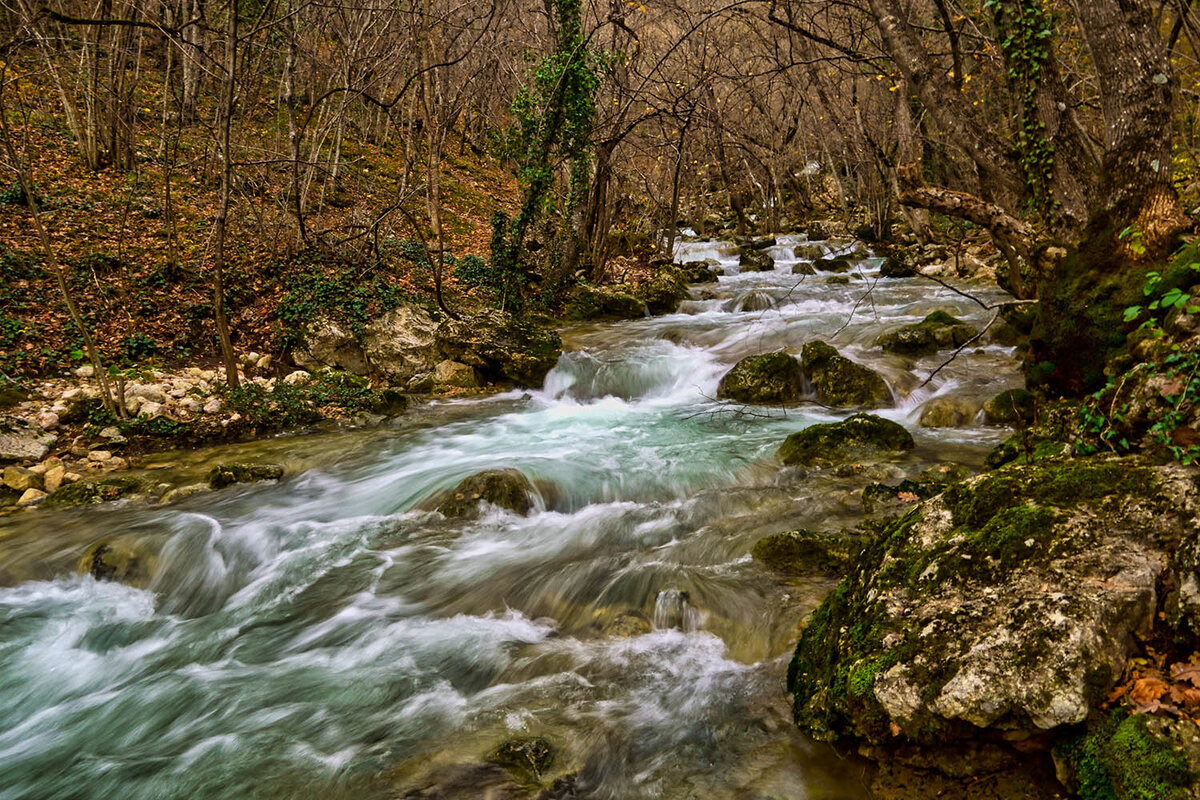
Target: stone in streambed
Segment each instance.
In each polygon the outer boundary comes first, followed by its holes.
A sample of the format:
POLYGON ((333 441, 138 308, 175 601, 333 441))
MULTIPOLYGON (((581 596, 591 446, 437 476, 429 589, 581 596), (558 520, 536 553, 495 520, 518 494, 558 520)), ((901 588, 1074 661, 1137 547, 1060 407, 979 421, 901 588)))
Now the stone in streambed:
POLYGON ((114 581, 144 588, 150 583, 155 562, 155 557, 129 540, 114 537, 99 541, 91 546, 81 559, 78 566, 79 572, 101 581, 114 581))
POLYGON ((739 272, 756 272, 771 271, 775 269, 775 260, 767 253, 749 246, 743 246, 739 253, 739 272))
POLYGON ((814 340, 805 344, 801 353, 801 360, 804 373, 813 387, 818 401, 824 405, 837 408, 855 407, 874 408, 892 405, 891 393, 886 383, 878 373, 839 354, 836 349, 822 341, 814 340))
POLYGON ((1028 423, 1033 420, 1035 413, 1035 399, 1031 392, 1024 389, 1011 389, 999 394, 986 402, 983 407, 985 418, 989 424, 1004 425, 1014 425, 1020 422, 1028 423))
POLYGON ((966 427, 972 424, 980 411, 980 403, 976 398, 951 395, 932 397, 924 406, 918 423, 924 428, 957 428, 966 427))
POLYGON ((539 737, 513 739, 503 743, 490 753, 487 758, 489 762, 500 766, 512 774, 519 782, 527 784, 539 784, 556 759, 553 745, 546 739, 539 737))
POLYGON ((912 356, 932 354, 940 350, 952 349, 962 346, 976 336, 978 331, 971 326, 941 310, 929 314, 920 322, 883 334, 875 342, 886 352, 912 356))
POLYGON ((784 465, 829 466, 850 461, 885 458, 916 447, 913 438, 904 427, 894 422, 869 414, 856 414, 841 422, 815 425, 790 435, 778 449, 777 456, 784 465))
POLYGON ((208 473, 206 480, 211 489, 220 489, 238 483, 250 483, 271 480, 280 480, 284 474, 284 469, 281 465, 267 464, 225 463, 214 466, 208 473))
POLYGON ((753 558, 773 570, 787 575, 840 574, 868 541, 866 536, 851 532, 822 532, 807 530, 795 530, 767 536, 755 543, 752 552, 753 558))
POLYGON ((760 404, 782 404, 798 402, 802 398, 804 377, 800 363, 787 352, 780 352, 749 356, 741 360, 722 378, 717 391, 718 398, 734 400, 738 402, 760 404))
POLYGON ((484 502, 525 516, 533 509, 536 489, 523 473, 515 469, 495 469, 481 472, 464 479, 452 489, 439 493, 424 504, 449 518, 472 518, 478 515, 480 502, 484 502))
MULTIPOLYGON (((62 486, 45 500, 45 505, 53 507, 69 507, 96 504, 113 501, 135 495, 144 489, 144 484, 140 479, 129 477, 113 477, 97 480, 73 482, 62 486)), ((70 478, 73 473, 65 473, 64 482, 70 478)))

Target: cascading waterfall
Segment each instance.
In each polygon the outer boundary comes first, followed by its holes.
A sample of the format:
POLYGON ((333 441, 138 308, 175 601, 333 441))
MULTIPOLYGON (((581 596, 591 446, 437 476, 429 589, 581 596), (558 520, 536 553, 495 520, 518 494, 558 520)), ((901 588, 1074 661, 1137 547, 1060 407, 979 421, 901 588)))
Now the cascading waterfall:
MULTIPOLYGON (((737 359, 822 338, 886 376, 900 403, 879 413, 913 427, 921 403, 942 391, 995 393, 1018 380, 1010 350, 990 345, 966 353, 925 388, 916 387, 946 354, 913 360, 884 355, 873 343, 881 331, 943 307, 979 325, 980 310, 953 293, 914 279, 880 281, 866 302, 878 261, 862 259, 860 285, 830 285, 790 273, 798 237, 780 237, 773 272, 737 274, 736 246, 719 242, 680 242, 676 260, 715 259, 728 273, 675 315, 572 327, 563 334, 569 348, 540 391, 434 404, 412 412, 391 429, 280 439, 237 447, 238 457, 304 464, 308 470, 277 485, 237 487, 167 507, 99 507, 78 512, 40 512, 0 519, 0 800, 282 798, 482 797, 507 775, 486 759, 503 741, 540 736, 557 752, 549 774, 584 798, 855 798, 863 796, 856 763, 835 758, 792 728, 778 688, 798 622, 828 588, 823 582, 782 584, 746 556, 760 535, 793 528, 841 527, 854 519, 853 487, 832 476, 799 477, 776 467, 771 455, 788 432, 845 415, 822 408, 744 409, 714 400, 720 377, 737 359), (474 521, 450 520, 420 508, 422 500, 480 470, 519 468, 543 491, 546 506, 525 517, 494 509, 474 521), (100 541, 135 554, 148 574, 145 582, 128 586, 75 574, 81 554, 100 541)), ((914 430, 919 447, 906 469, 949 460, 977 463, 1002 430, 914 430)))

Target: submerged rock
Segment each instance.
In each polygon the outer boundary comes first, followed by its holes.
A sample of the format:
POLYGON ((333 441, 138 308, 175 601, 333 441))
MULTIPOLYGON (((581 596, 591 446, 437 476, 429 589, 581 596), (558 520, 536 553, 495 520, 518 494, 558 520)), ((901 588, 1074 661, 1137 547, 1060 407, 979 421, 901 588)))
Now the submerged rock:
POLYGON ((602 629, 603 635, 621 638, 626 638, 650 633, 652 629, 651 621, 639 611, 626 610, 619 613, 603 625, 602 629))
POLYGON ((877 339, 876 343, 886 352, 908 355, 924 355, 947 349, 952 349, 962 346, 977 335, 978 330, 945 312, 939 310, 928 315, 921 321, 884 334, 877 339))
POLYGON ((99 580, 114 581, 144 588, 150 584, 156 559, 155 555, 138 546, 137 542, 127 539, 115 537, 102 540, 92 545, 81 559, 78 566, 79 572, 99 580))
POLYGON ((891 392, 886 383, 878 373, 839 354, 836 349, 821 340, 807 342, 802 348, 801 359, 803 370, 813 388, 820 403, 835 408, 856 407, 875 408, 892 404, 891 392))
POLYGON ((722 378, 717 391, 717 397, 746 403, 763 404, 782 404, 798 402, 802 398, 804 379, 803 370, 799 362, 787 352, 780 352, 750 356, 741 360, 722 378))
POLYGON ((540 737, 512 739, 500 745, 488 755, 487 761, 500 766, 511 773, 520 783, 533 784, 540 783, 547 772, 554 765, 555 749, 549 741, 540 737))
POLYGON ((775 571, 789 575, 830 574, 841 574, 869 539, 862 534, 849 531, 837 532, 821 532, 801 529, 770 535, 756 542, 752 550, 753 558, 775 571))
POLYGON ((1198 539, 1195 511, 1200 492, 1189 474, 1178 468, 1149 468, 1130 461, 1086 460, 1009 467, 948 488, 890 524, 856 559, 851 572, 814 614, 798 646, 787 677, 798 725, 823 738, 850 737, 883 751, 912 745, 927 751, 933 765, 960 743, 980 743, 998 758, 1016 756, 1003 744, 1083 722, 1122 674, 1134 634, 1148 634, 1158 607, 1158 590, 1169 554, 1198 539))
POLYGON ((885 457, 914 448, 915 443, 908 431, 901 425, 874 415, 860 413, 840 422, 815 425, 790 435, 778 449, 777 456, 784 465, 826 466, 853 460, 885 457))
POLYGON ((208 486, 213 489, 220 489, 238 483, 248 483, 271 480, 278 480, 284 476, 284 469, 281 465, 268 464, 225 463, 217 465, 211 468, 206 479, 208 486))
POLYGON ((533 509, 536 489, 523 473, 515 469, 495 469, 481 472, 464 479, 452 489, 437 494, 425 504, 448 518, 471 518, 479 514, 479 503, 484 502, 525 516, 533 509))
POLYGON ((769 293, 762 290, 749 290, 728 301, 725 305, 726 309, 733 312, 749 312, 769 310, 774 307, 775 299, 769 293))

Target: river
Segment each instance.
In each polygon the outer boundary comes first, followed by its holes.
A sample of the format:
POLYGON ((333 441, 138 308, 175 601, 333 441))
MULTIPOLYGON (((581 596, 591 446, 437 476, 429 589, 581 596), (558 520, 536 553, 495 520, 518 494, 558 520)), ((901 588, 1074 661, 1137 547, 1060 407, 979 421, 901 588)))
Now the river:
POLYGON ((697 288, 676 314, 640 320, 577 325, 563 331, 566 352, 541 390, 434 403, 379 429, 290 437, 162 458, 165 470, 196 471, 213 461, 252 458, 286 464, 292 476, 277 484, 236 487, 167 507, 116 505, 69 512, 33 512, 0 519, 0 796, 3 800, 279 798, 529 797, 486 759, 503 741, 541 737, 555 752, 543 774, 546 797, 850 800, 867 796, 864 763, 807 739, 792 726, 783 677, 800 622, 830 587, 825 579, 781 581, 747 555, 762 535, 799 527, 840 528, 862 516, 855 493, 869 478, 780 469, 771 454, 790 431, 846 415, 811 406, 783 409, 733 407, 714 399, 720 375, 741 357, 822 338, 883 374, 897 393, 897 407, 878 412, 911 428, 919 447, 883 471, 894 480, 947 460, 975 466, 1006 432, 995 428, 923 429, 916 425, 921 405, 936 394, 969 392, 984 397, 1020 383, 1011 349, 988 345, 965 353, 924 387, 918 385, 948 354, 913 360, 883 354, 871 344, 879 333, 942 307, 979 326, 992 314, 961 296, 919 278, 878 280, 879 259, 859 259, 850 285, 791 274, 793 238, 781 237, 774 272, 738 274, 733 247, 715 242, 681 243, 677 259, 716 258, 731 274, 697 288), (543 490, 539 508, 527 518, 496 511, 474 521, 449 521, 415 507, 432 493, 491 466, 520 468, 543 490), (88 545, 106 536, 155 553, 153 582, 142 588, 77 576, 74 567, 88 545))

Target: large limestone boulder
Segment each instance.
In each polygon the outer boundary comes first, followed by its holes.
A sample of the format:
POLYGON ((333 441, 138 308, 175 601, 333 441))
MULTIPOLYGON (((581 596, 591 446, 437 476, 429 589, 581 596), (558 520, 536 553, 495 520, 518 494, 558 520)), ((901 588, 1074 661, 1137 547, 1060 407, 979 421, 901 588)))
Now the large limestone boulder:
POLYGON ((803 395, 803 370, 799 362, 787 352, 780 352, 749 356, 738 362, 721 380, 717 392, 718 398, 729 399, 744 403, 765 404, 783 404, 799 402, 803 395))
POLYGON ((518 317, 491 308, 458 320, 445 320, 437 330, 437 346, 441 357, 429 366, 429 371, 445 359, 475 368, 476 374, 482 382, 509 383, 526 387, 540 387, 545 376, 555 365, 561 353, 561 339, 555 331, 532 320, 518 317))
MULTIPOLYGON (((798 645, 788 676, 797 724, 821 738, 852 738, 879 753, 922 750, 936 767, 948 753, 974 748, 988 757, 956 762, 955 770, 988 769, 1005 760, 1022 759, 1007 743, 1038 742, 1041 735, 1081 724, 1122 676, 1135 636, 1148 636, 1163 600, 1160 590, 1186 584, 1189 572, 1182 564, 1169 580, 1164 574, 1172 555, 1197 547, 1200 492, 1191 473, 1180 467, 1148 467, 1134 461, 1088 459, 1013 465, 949 487, 890 524, 856 559, 850 573, 815 612, 798 645)), ((1195 620, 1194 614, 1180 611, 1179 619, 1195 620)))
POLYGON ((467 477, 453 488, 436 494, 423 504, 450 518, 472 518, 478 515, 481 503, 487 503, 526 516, 533 508, 537 490, 523 473, 515 469, 492 469, 467 477))
POLYGON ((976 329, 945 312, 939 310, 928 315, 920 322, 884 334, 875 342, 886 352, 914 356, 931 354, 941 350, 957 348, 965 344, 979 333, 976 329))
POLYGON ((416 374, 430 370, 439 361, 436 338, 438 323, 419 305, 402 305, 368 322, 360 338, 349 325, 329 318, 322 318, 313 323, 305 333, 304 344, 293 352, 293 356, 298 366, 310 371, 332 368, 358 375, 376 377, 391 383, 401 384, 416 374))
POLYGON ((830 407, 841 408, 855 407, 872 408, 892 405, 892 397, 889 387, 878 373, 839 354, 837 350, 825 342, 815 340, 806 343, 802 349, 801 360, 805 374, 811 384, 819 402, 830 407))
POLYGON ((2 416, 0 420, 0 463, 7 462, 38 461, 46 457, 51 447, 56 441, 56 436, 47 433, 38 426, 16 417, 2 416))
POLYGON ((858 460, 885 458, 913 448, 915 443, 911 435, 902 425, 873 415, 859 413, 840 422, 814 425, 788 436, 777 452, 777 456, 784 465, 826 466, 858 460))

